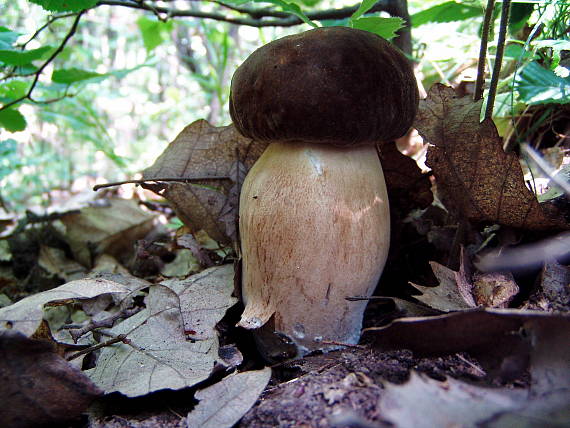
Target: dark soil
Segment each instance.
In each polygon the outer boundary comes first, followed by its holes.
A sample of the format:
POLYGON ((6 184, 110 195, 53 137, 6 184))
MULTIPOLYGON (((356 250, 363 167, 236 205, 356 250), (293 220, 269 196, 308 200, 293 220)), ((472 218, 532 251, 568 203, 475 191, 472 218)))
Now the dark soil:
POLYGON ((242 428, 249 427, 303 427, 382 426, 383 422, 377 408, 385 382, 404 383, 409 377, 411 370, 415 370, 437 380, 444 381, 448 375, 465 381, 490 385, 494 381, 486 378, 486 374, 480 365, 466 354, 457 354, 444 357, 430 358, 415 358, 410 351, 402 351, 380 352, 366 347, 355 347, 339 351, 309 357, 274 368, 274 375, 271 383, 254 407, 246 414, 238 426, 242 428))

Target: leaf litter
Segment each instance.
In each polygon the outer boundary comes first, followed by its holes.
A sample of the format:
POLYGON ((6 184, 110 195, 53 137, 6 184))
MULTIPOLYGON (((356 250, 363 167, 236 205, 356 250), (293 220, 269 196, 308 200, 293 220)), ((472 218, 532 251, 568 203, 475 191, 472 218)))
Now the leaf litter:
MULTIPOLYGON (((216 128, 201 120, 186 127, 143 177, 157 183, 144 186, 167 198, 188 228, 178 236, 176 244, 157 247, 152 240, 139 247, 141 254, 148 251, 156 266, 139 265, 140 271, 151 283, 131 276, 117 259, 125 261, 125 246, 149 233, 156 223, 153 214, 137 212, 136 203, 115 201, 88 210, 61 214, 60 222, 74 259, 87 269, 97 262, 99 272, 109 270, 115 274, 99 273, 91 289, 73 296, 61 294, 72 282, 34 300, 23 300, 4 309, 6 334, 15 329, 58 344, 57 351, 69 358, 84 348, 88 356, 80 364, 96 386, 108 395, 116 391, 134 400, 180 388, 194 396, 174 420, 177 426, 211 423, 244 426, 273 426, 290 423, 332 427, 340 422, 382 427, 388 421, 399 427, 417 423, 410 414, 427 415, 424 421, 462 423, 466 413, 474 424, 494 417, 499 426, 530 424, 534 417, 555 418, 566 415, 568 366, 568 319, 567 312, 568 268, 552 260, 545 265, 527 307, 551 313, 499 308, 510 307, 520 285, 508 272, 481 272, 472 265, 473 247, 464 250, 455 271, 435 257, 428 265, 440 285, 433 288, 414 284, 422 296, 377 298, 369 307, 380 313, 367 320, 368 329, 360 346, 277 366, 268 387, 270 372, 251 360, 240 334, 228 326, 232 318, 220 322, 234 304, 234 273, 232 265, 213 266, 232 254, 222 247, 235 239, 238 190, 245 174, 266 146, 241 138, 232 126, 216 128), (71 308, 56 322, 44 323, 48 312, 64 304, 71 308), (72 340, 63 340, 67 313, 77 324, 70 329, 72 340), (476 405, 457 414, 458 402, 472 396, 476 405), (198 178, 191 183, 161 182, 160 178, 198 178), (118 291, 104 292, 100 281, 112 282, 118 291), (124 217, 136 220, 129 227, 119 225, 124 217), (241 372, 224 377, 239 364, 241 372)), ((478 124, 479 104, 455 97, 449 89, 437 85, 423 103, 416 127, 429 143, 428 162, 435 178, 440 212, 469 219, 472 225, 491 223, 527 230, 556 230, 568 226, 558 217, 546 213, 525 185, 516 156, 504 153, 493 123, 478 124)), ((380 148, 386 163, 385 174, 391 189, 395 230, 406 228, 403 218, 413 209, 424 209, 431 203, 430 178, 388 144, 380 148)), ((44 247, 41 266, 63 280, 70 278, 69 252, 54 251, 44 247)), ((441 239, 439 250, 445 250, 449 238, 441 239)), ((439 232, 427 222, 426 234, 439 232)), ((100 426, 101 419, 90 417, 93 426, 100 426)), ((79 410, 71 410, 67 416, 77 415, 79 410)))

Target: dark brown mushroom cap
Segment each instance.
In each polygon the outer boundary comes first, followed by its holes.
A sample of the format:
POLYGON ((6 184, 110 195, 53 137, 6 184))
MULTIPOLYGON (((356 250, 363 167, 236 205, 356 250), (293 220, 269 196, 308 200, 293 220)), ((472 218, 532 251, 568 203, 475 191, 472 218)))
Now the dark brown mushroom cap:
POLYGON ((411 126, 418 107, 418 90, 411 64, 401 52, 387 41, 373 33, 344 27, 325 27, 282 38, 265 45, 253 52, 237 70, 232 78, 230 100, 230 113, 235 126, 242 135, 261 141, 300 141, 347 146, 393 140, 405 134, 411 126))

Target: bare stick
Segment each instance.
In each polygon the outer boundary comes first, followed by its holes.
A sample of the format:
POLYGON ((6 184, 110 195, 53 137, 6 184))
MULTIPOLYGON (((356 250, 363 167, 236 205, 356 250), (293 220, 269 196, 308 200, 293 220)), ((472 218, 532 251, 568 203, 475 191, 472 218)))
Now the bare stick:
POLYGON ((492 116, 494 105, 502 63, 507 32, 510 12, 511 0, 503 0, 499 34, 497 44, 496 56, 489 90, 485 114, 484 118, 489 120, 492 116))
MULTIPOLYGON (((255 27, 288 27, 303 24, 302 20, 296 16, 269 8, 250 8, 231 6, 231 9, 248 16, 237 16, 226 15, 212 11, 203 11, 191 9, 178 9, 159 6, 152 6, 140 1, 135 2, 126 0, 99 0, 94 7, 105 6, 119 6, 137 9, 146 10, 155 14, 159 13, 167 17, 168 19, 178 17, 190 17, 214 20, 224 22, 255 27)), ((327 20, 349 18, 358 8, 359 4, 351 6, 337 9, 333 8, 327 10, 311 11, 305 14, 311 20, 327 20)), ((391 2, 388 0, 380 0, 369 11, 369 13, 381 11, 386 11, 391 2)), ((220 6, 228 8, 228 4, 224 3, 220 6)))
POLYGON ((484 18, 483 27, 481 37, 481 42, 478 63, 477 77, 474 94, 474 101, 477 101, 483 98, 483 91, 486 59, 486 55, 491 22, 494 8, 495 0, 488 0, 484 18))
POLYGON ((192 177, 186 178, 182 177, 176 178, 158 178, 142 180, 130 180, 108 183, 104 184, 100 184, 93 187, 93 191, 97 191, 103 188, 113 187, 125 184, 143 184, 155 182, 181 182, 183 183, 210 180, 231 180, 231 177, 227 176, 206 176, 204 177, 192 177))
POLYGON ((109 317, 99 321, 92 320, 86 325, 77 329, 70 329, 70 334, 76 344, 80 337, 87 333, 96 329, 103 328, 108 328, 113 327, 116 321, 120 319, 127 318, 139 312, 142 309, 138 307, 131 309, 125 309, 109 317))
POLYGON ((129 344, 129 340, 124 333, 106 341, 90 347, 77 352, 67 357, 65 360, 70 361, 84 355, 99 349, 105 347, 121 342, 122 343, 129 344))

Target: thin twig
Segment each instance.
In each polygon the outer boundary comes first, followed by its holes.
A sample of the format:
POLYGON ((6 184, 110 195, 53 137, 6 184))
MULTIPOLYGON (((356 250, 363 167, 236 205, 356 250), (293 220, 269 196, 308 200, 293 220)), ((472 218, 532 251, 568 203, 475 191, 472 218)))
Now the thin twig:
POLYGON ((494 65, 489 91, 488 93, 486 109, 484 118, 489 120, 492 116, 496 94, 499 80, 503 57, 510 13, 511 0, 503 0, 500 26, 494 65))
MULTIPOLYGON (((279 11, 271 9, 252 9, 240 8, 239 12, 250 17, 237 17, 229 16, 216 12, 206 12, 198 10, 184 10, 158 6, 151 6, 145 3, 126 0, 101 0, 93 7, 106 6, 119 6, 142 10, 146 10, 150 12, 163 14, 170 18, 181 17, 191 17, 195 18, 208 19, 240 25, 256 27, 288 27, 303 24, 302 20, 296 16, 279 11), (264 19, 267 17, 275 17, 275 19, 264 19)), ((310 20, 331 20, 348 18, 357 10, 359 5, 352 6, 339 9, 331 9, 311 12, 307 12, 306 15, 310 20)), ((370 9, 369 13, 383 11, 387 11, 389 1, 385 0, 380 0, 374 7, 370 9)))
POLYGON ((231 177, 227 176, 206 176, 202 177, 192 177, 186 178, 182 177, 176 178, 158 178, 138 180, 130 180, 108 183, 104 184, 100 184, 93 187, 93 191, 97 191, 103 188, 113 187, 125 184, 144 184, 154 182, 180 182, 184 183, 200 181, 211 180, 231 180, 231 177))
POLYGON ((121 334, 114 337, 104 342, 94 345, 90 347, 77 352, 67 357, 65 360, 70 361, 77 358, 81 356, 97 350, 120 342, 126 344, 130 344, 125 334, 121 334))
POLYGON ((50 56, 40 67, 35 73, 35 76, 33 80, 31 85, 26 94, 19 98, 13 100, 7 103, 0 107, 0 111, 4 110, 28 98, 31 102, 37 103, 41 103, 41 101, 36 101, 32 99, 32 93, 36 86, 39 80, 40 76, 44 70, 61 52, 64 48, 68 41, 72 38, 76 31, 80 20, 84 12, 79 12, 76 17, 70 29, 62 42, 54 52, 50 56))
POLYGON ((36 39, 41 32, 47 28, 53 23, 58 20, 74 16, 77 14, 75 13, 67 13, 60 15, 56 15, 49 17, 45 24, 38 28, 35 32, 27 41, 22 44, 21 48, 24 49, 32 40, 36 39))
POLYGON ((135 314, 139 312, 143 308, 137 307, 135 308, 125 309, 109 317, 99 321, 91 320, 87 325, 77 328, 69 329, 69 332, 73 339, 76 344, 79 338, 87 333, 100 328, 108 328, 113 327, 116 321, 120 319, 128 318, 135 314))
POLYGON ((483 98, 483 91, 485 76, 486 53, 487 53, 488 40, 490 31, 490 26, 492 19, 495 2, 495 0, 488 0, 484 18, 483 25, 478 63, 477 76, 474 94, 474 101, 478 101, 483 98))

